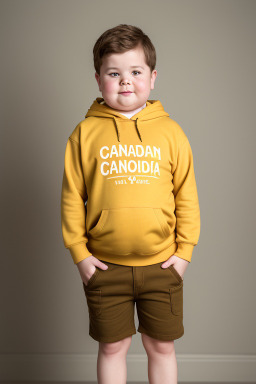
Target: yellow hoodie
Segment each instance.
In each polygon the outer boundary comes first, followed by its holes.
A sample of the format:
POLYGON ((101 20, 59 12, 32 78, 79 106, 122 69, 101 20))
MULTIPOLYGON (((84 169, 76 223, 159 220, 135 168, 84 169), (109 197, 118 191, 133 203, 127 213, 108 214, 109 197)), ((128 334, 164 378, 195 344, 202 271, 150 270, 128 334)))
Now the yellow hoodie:
POLYGON ((64 244, 69 250, 75 264, 92 255, 108 262, 131 266, 145 266, 165 261, 173 254, 190 262, 193 250, 198 241, 200 232, 200 211, 193 162, 192 152, 188 139, 179 124, 171 119, 159 100, 147 100, 145 108, 140 111, 129 119, 120 113, 101 103, 103 99, 97 97, 84 118, 75 128, 69 137, 66 147, 61 199, 61 221, 64 244))

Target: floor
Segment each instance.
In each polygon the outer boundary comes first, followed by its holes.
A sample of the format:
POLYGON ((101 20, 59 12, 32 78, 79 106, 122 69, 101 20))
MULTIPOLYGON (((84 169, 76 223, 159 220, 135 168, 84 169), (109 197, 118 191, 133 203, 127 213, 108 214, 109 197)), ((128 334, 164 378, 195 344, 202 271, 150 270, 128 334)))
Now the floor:
MULTIPOLYGON (((39 381, 35 382, 28 381, 30 382, 18 381, 13 382, 10 381, 6 382, 0 382, 2 384, 97 384, 97 382, 96 381, 92 382, 78 381, 80 382, 55 382, 57 381, 51 382, 43 382, 39 381)), ((177 384, 246 384, 245 382, 241 383, 237 382, 202 382, 198 383, 192 382, 180 382, 177 384)), ((148 382, 136 382, 138 383, 132 382, 127 382, 127 384, 148 384, 148 382)), ((249 382, 251 383, 249 384, 256 384, 256 383, 249 382)))

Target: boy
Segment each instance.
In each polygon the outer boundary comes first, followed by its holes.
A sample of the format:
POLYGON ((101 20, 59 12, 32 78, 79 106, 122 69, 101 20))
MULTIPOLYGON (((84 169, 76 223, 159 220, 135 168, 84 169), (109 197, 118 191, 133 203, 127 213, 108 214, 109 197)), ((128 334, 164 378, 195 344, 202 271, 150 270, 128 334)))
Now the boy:
POLYGON ((134 322, 134 302, 137 310, 142 341, 148 357, 148 375, 150 384, 177 383, 177 365, 173 341, 184 335, 183 318, 183 276, 192 256, 193 248, 198 242, 200 230, 200 214, 191 147, 185 134, 179 125, 171 119, 159 100, 149 100, 150 90, 154 88, 157 73, 155 69, 156 59, 155 48, 147 35, 139 28, 121 23, 116 27, 105 31, 96 42, 93 50, 94 56, 95 75, 102 97, 95 100, 83 120, 76 127, 70 136, 66 146, 61 205, 62 230, 65 247, 69 249, 81 276, 88 306, 90 321, 89 335, 99 342, 97 369, 98 382, 102 384, 126 384, 126 355, 131 343, 132 334, 136 334, 134 322))

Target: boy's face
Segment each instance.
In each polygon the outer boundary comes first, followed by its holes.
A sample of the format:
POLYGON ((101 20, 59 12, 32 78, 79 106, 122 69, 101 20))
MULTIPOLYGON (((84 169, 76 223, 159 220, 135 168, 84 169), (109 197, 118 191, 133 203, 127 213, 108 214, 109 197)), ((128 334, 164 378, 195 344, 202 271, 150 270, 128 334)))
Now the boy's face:
POLYGON ((157 74, 156 69, 151 72, 149 67, 146 63, 143 49, 140 45, 135 48, 123 53, 105 55, 103 59, 102 65, 100 69, 100 75, 95 72, 95 77, 97 81, 100 91, 107 105, 113 109, 125 112, 132 111, 143 106, 148 99, 151 89, 154 89, 154 84, 157 74))

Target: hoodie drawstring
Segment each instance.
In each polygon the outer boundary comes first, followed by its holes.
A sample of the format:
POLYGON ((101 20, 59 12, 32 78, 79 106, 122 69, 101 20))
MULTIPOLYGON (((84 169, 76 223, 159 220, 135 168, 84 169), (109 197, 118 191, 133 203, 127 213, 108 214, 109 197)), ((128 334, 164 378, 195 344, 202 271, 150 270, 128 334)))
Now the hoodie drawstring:
POLYGON ((139 137, 142 143, 142 139, 138 128, 138 118, 136 118, 135 123, 136 129, 139 137))
MULTIPOLYGON (((120 133, 118 129, 118 125, 117 121, 113 115, 113 117, 115 126, 117 134, 118 141, 120 142, 120 133)), ((136 130, 140 139, 141 143, 142 141, 141 134, 140 134, 138 126, 138 118, 136 118, 135 123, 136 130)))
POLYGON ((117 121, 116 120, 114 116, 113 119, 114 121, 117 134, 118 141, 120 142, 120 134, 119 133, 117 121))

